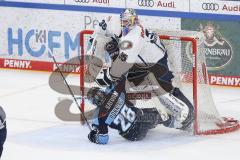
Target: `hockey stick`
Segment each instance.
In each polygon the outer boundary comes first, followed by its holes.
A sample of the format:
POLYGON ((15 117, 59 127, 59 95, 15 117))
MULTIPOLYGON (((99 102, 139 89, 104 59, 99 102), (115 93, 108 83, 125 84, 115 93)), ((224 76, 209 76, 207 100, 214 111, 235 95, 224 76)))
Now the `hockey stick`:
POLYGON ((61 76, 65 83, 71 95, 74 100, 76 105, 80 111, 83 119, 86 123, 90 131, 92 131, 92 127, 91 126, 87 120, 86 115, 85 117, 84 113, 78 103, 76 97, 75 97, 73 92, 68 83, 66 80, 66 79, 63 74, 61 70, 60 69, 59 65, 58 65, 56 60, 53 54, 52 53, 52 57, 54 62, 57 67, 57 70, 58 68, 60 75, 61 73, 61 76))

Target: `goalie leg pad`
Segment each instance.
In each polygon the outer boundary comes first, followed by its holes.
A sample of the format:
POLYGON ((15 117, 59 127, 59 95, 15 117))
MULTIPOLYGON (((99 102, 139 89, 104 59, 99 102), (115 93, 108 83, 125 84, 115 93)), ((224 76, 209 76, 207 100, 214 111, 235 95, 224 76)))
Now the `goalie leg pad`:
POLYGON ((194 109, 191 103, 183 94, 178 88, 176 88, 171 92, 173 93, 168 93, 164 95, 160 96, 160 98, 159 98, 162 104, 164 104, 164 105, 168 111, 169 115, 171 115, 171 120, 170 124, 172 124, 168 127, 171 127, 185 130, 187 128, 191 125, 194 119, 194 109))
POLYGON ((174 88, 173 92, 172 93, 172 94, 183 102, 187 105, 189 112, 188 110, 188 114, 186 118, 182 123, 182 125, 183 125, 181 129, 185 130, 186 129, 192 124, 195 118, 194 117, 194 106, 192 104, 184 95, 180 90, 179 88, 174 88))

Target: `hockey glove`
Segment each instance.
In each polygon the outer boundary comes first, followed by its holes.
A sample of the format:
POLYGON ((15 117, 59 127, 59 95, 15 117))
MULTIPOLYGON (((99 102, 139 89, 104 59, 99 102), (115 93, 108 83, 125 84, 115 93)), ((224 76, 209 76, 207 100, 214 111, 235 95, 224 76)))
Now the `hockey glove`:
POLYGON ((150 32, 150 31, 146 29, 146 31, 145 29, 146 35, 149 39, 151 43, 156 43, 158 38, 158 35, 154 32, 150 32))
POLYGON ((105 49, 111 58, 113 62, 114 61, 115 61, 119 54, 119 49, 117 36, 115 39, 115 37, 111 37, 112 39, 110 42, 106 43, 105 48, 105 49))
POLYGON ((111 85, 113 80, 112 79, 109 73, 109 68, 107 69, 101 69, 101 70, 97 76, 96 79, 96 83, 99 83, 97 84, 103 87, 109 86, 111 85))
POLYGON ((99 134, 99 133, 98 129, 95 129, 91 131, 88 135, 88 139, 92 142, 98 144, 107 144, 109 139, 109 138, 108 134, 99 134))
POLYGON ((156 43, 157 41, 158 36, 157 35, 154 31, 152 34, 151 32, 149 36, 150 40, 151 43, 156 43))
POLYGON ((102 20, 99 24, 100 27, 104 30, 106 30, 107 26, 107 22, 106 24, 105 20, 102 20))

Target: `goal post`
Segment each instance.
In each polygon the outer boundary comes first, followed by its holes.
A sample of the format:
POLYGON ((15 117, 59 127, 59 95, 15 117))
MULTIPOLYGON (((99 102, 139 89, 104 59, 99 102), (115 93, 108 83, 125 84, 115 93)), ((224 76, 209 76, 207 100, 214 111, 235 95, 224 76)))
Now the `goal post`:
MULTIPOLYGON (((162 31, 157 29, 153 31, 155 31, 159 36, 165 45, 167 49, 168 59, 168 64, 171 71, 173 71, 174 77, 173 82, 174 86, 179 87, 184 94, 192 103, 195 109, 195 120, 193 125, 192 130, 195 135, 199 135, 220 134, 234 131, 240 128, 239 122, 233 118, 229 118, 221 117, 213 101, 209 84, 208 75, 206 67, 205 56, 204 51, 204 36, 202 33, 194 31, 162 31)), ((85 73, 84 69, 89 65, 85 61, 84 57, 87 53, 88 46, 88 42, 90 35, 94 32, 91 30, 84 30, 80 32, 81 59, 80 76, 80 88, 82 95, 86 95, 84 88, 86 87, 97 86, 97 84, 93 82, 90 84, 85 82, 85 73)), ((145 107, 147 106, 152 107, 159 102, 151 96, 146 99, 145 100, 143 96, 134 101, 137 107, 145 107)), ((92 105, 84 99, 84 96, 82 96, 81 107, 83 111, 89 109, 87 108, 92 105)), ((127 92, 130 93, 131 91, 127 92)), ((137 93, 138 91, 134 92, 137 93)))

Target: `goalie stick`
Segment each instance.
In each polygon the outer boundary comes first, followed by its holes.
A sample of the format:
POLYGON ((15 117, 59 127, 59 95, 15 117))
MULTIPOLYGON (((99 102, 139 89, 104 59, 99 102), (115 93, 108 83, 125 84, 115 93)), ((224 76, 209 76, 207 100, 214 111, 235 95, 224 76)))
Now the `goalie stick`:
POLYGON ((77 101, 77 99, 74 95, 74 94, 67 81, 66 80, 66 79, 63 74, 58 64, 57 63, 57 62, 53 54, 52 53, 52 57, 54 62, 57 67, 57 70, 58 68, 60 74, 66 85, 72 97, 73 98, 76 105, 81 113, 81 118, 84 120, 88 127, 90 131, 92 131, 92 127, 91 126, 87 120, 86 115, 85 117, 84 113, 79 105, 77 101))

